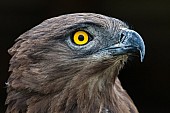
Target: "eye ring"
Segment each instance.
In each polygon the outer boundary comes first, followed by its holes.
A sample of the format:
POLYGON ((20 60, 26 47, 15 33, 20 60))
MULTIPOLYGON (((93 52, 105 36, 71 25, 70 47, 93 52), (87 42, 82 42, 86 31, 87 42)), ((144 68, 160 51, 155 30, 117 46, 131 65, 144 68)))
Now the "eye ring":
POLYGON ((77 45, 84 45, 88 43, 89 41, 89 36, 87 32, 83 31, 78 31, 74 33, 73 38, 73 42, 77 45))

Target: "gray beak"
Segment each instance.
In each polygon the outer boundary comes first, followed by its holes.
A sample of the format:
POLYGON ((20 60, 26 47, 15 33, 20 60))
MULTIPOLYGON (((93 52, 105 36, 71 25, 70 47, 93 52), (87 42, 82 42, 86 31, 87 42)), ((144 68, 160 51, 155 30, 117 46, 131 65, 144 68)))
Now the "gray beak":
POLYGON ((139 55, 140 57, 141 62, 143 61, 145 53, 145 47, 143 39, 141 37, 136 31, 125 28, 122 28, 121 31, 119 41, 119 43, 113 45, 106 49, 108 50, 108 51, 112 53, 113 56, 117 55, 130 54, 135 55, 139 55))

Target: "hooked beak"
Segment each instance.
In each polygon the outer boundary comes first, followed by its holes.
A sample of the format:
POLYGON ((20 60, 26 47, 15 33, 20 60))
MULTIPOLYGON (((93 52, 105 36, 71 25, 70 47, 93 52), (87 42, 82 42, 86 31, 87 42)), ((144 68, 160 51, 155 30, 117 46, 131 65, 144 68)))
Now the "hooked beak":
POLYGON ((113 45, 107 48, 107 50, 111 52, 113 56, 126 54, 139 55, 140 57, 141 62, 143 61, 145 53, 145 47, 143 39, 141 37, 136 31, 125 28, 122 28, 120 36, 121 37, 119 43, 113 45))

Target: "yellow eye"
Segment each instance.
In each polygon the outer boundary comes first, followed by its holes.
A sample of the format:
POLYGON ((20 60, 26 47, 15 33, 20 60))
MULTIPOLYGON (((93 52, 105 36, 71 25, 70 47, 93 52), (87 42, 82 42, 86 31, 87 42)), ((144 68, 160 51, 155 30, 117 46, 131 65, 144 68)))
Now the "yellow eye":
POLYGON ((78 31, 74 34, 73 39, 74 43, 78 45, 83 45, 88 43, 89 39, 89 38, 88 34, 84 31, 78 31))

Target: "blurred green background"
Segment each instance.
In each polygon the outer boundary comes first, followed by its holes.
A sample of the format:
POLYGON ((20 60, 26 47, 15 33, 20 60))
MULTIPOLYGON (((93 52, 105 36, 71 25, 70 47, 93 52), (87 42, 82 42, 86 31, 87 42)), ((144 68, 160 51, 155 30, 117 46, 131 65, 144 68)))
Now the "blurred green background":
POLYGON ((141 1, 133 0, 105 0, 101 1, 97 0, 86 0, 82 1, 78 0, 29 0, 1 0, 0 3, 0 57, 1 61, 0 66, 0 113, 5 113, 5 108, 4 104, 6 96, 5 82, 9 76, 8 69, 8 64, 10 57, 6 51, 14 44, 14 40, 20 35, 26 31, 37 25, 46 19, 64 14, 80 12, 90 12, 102 14, 120 19, 126 22, 143 37, 146 47, 146 54, 145 59, 143 63, 135 60, 135 62, 131 61, 126 66, 121 72, 119 77, 120 77, 123 86, 127 91, 133 100, 137 107, 140 113, 170 113, 170 47, 170 1, 162 0, 157 1, 155 0, 145 0, 141 1))

